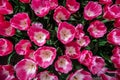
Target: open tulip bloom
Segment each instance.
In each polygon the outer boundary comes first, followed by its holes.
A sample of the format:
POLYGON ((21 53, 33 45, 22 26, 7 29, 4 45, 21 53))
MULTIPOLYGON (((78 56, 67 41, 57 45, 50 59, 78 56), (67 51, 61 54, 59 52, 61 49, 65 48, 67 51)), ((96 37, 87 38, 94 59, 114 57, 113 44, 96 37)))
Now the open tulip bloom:
POLYGON ((0 0, 0 80, 120 80, 120 0, 0 0))

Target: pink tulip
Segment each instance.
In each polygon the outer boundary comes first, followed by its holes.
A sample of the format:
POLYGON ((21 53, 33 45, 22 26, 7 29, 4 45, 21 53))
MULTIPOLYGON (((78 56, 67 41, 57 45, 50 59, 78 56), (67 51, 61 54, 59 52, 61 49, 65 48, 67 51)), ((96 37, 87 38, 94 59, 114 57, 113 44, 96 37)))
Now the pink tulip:
POLYGON ((119 18, 120 16, 120 6, 119 6, 115 4, 111 6, 105 6, 104 12, 103 16, 105 19, 112 20, 116 18, 119 18))
POLYGON ((65 54, 71 58, 71 59, 75 59, 79 58, 80 54, 80 49, 79 45, 75 42, 71 42, 65 45, 66 50, 65 48, 65 54))
POLYGON ((29 51, 31 46, 32 46, 29 40, 23 39, 21 39, 15 46, 16 53, 20 55, 26 55, 28 51, 29 51))
POLYGON ((78 57, 78 61, 80 62, 80 64, 86 65, 84 66, 89 66, 92 60, 93 54, 91 51, 87 50, 83 50, 81 53, 79 59, 78 57))
POLYGON ((50 9, 52 10, 56 9, 56 8, 58 5, 58 0, 49 0, 50 2, 50 9))
POLYGON ((57 36, 60 41, 64 44, 66 44, 70 42, 74 39, 75 33, 75 27, 72 25, 66 22, 61 22, 58 27, 57 36))
POLYGON ((35 76, 34 80, 58 80, 58 77, 52 73, 51 73, 47 71, 43 71, 43 72, 38 73, 36 77, 35 76))
POLYGON ((120 47, 116 46, 112 51, 113 55, 111 56, 111 60, 116 68, 120 68, 120 47))
POLYGON ((119 25, 120 21, 120 18, 116 18, 118 19, 115 19, 114 26, 115 27, 120 29, 120 23, 119 25))
POLYGON ((35 44, 39 46, 43 46, 46 42, 46 39, 47 41, 50 37, 50 34, 47 30, 42 28, 43 27, 41 23, 33 23, 31 27, 30 26, 30 30, 29 28, 27 33, 30 38, 30 40, 34 42, 35 44))
POLYGON ((53 19, 58 23, 63 22, 60 20, 68 20, 69 19, 71 14, 70 13, 66 8, 62 6, 58 6, 55 10, 53 15, 53 19))
POLYGON ((72 74, 69 75, 67 79, 68 80, 93 80, 91 74, 88 72, 82 69, 78 70, 72 74))
POLYGON ((103 37, 107 31, 107 29, 105 25, 103 24, 105 23, 100 22, 102 21, 96 20, 94 21, 93 21, 90 25, 87 30, 92 37, 97 38, 103 37))
POLYGON ((0 80, 13 80, 14 76, 14 69, 12 65, 0 65, 0 80))
POLYGON ((19 0, 23 3, 30 3, 31 0, 19 0))
POLYGON ((13 45, 9 40, 2 38, 0 38, 0 56, 5 56, 9 54, 13 51, 13 45))
POLYGON ((111 44, 116 45, 120 45, 120 29, 113 29, 112 31, 108 33, 107 37, 107 41, 111 44))
POLYGON ((77 44, 81 47, 85 47, 89 45, 90 41, 89 37, 88 36, 84 36, 76 40, 77 44))
POLYGON ((24 57, 27 59, 35 60, 34 52, 36 51, 33 50, 28 50, 24 57))
POLYGON ((66 0, 66 8, 72 13, 74 13, 79 10, 80 6, 80 2, 79 4, 76 0, 66 0))
POLYGON ((96 74, 100 71, 102 70, 105 65, 104 59, 101 57, 97 56, 93 56, 92 59, 91 63, 89 64, 88 69, 89 69, 91 73, 95 75, 96 74))
POLYGON ((84 8, 84 18, 87 20, 91 20, 97 17, 102 14, 102 7, 99 3, 98 5, 98 2, 89 1, 88 3, 84 8))
POLYGON ((40 66, 40 67, 45 68, 49 67, 53 62, 56 57, 56 49, 53 47, 44 46, 39 48, 35 51, 35 53, 34 54, 36 63, 40 66))
POLYGON ((0 21, 0 35, 7 37, 11 37, 11 36, 15 35, 16 30, 14 30, 16 29, 12 27, 10 23, 11 22, 6 21, 2 21, 1 23, 0 21))
POLYGON ((0 14, 5 15, 14 13, 13 12, 13 8, 9 1, 7 0, 0 0, 0 14))
POLYGON ((30 80, 36 76, 37 68, 37 66, 35 62, 29 59, 24 59, 20 61, 14 66, 15 72, 16 70, 16 75, 19 80, 30 80))
POLYGON ((72 70, 72 62, 69 57, 68 57, 64 55, 62 57, 61 55, 58 59, 57 61, 56 59, 55 66, 55 70, 59 72, 64 73, 66 74, 72 70))
POLYGON ((32 0, 31 3, 31 7, 32 9, 38 17, 42 17, 46 16, 49 12, 50 8, 50 4, 49 0, 32 0))
POLYGON ((83 25, 82 24, 78 24, 75 28, 76 34, 75 33, 75 38, 79 39, 80 38, 84 36, 85 34, 83 30, 83 25))
POLYGON ((13 27, 20 30, 28 30, 30 26, 31 21, 27 13, 23 12, 22 13, 18 13, 13 16, 13 18, 11 18, 10 22, 12 27, 13 27))
POLYGON ((108 5, 112 4, 112 0, 100 0, 98 1, 102 4, 108 5))

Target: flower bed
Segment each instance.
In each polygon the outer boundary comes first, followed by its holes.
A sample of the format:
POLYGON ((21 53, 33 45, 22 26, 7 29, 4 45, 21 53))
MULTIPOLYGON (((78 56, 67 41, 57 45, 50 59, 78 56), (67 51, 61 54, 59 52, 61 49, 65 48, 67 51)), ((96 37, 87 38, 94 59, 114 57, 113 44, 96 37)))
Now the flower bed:
POLYGON ((0 0, 0 80, 120 80, 120 23, 120 0, 90 0, 92 1, 86 0, 0 0))

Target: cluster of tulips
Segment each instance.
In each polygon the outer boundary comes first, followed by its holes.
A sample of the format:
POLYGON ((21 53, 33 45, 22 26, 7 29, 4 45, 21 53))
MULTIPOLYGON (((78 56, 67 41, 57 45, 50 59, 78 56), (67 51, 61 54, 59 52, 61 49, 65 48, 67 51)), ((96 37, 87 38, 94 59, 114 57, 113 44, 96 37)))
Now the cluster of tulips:
MULTIPOLYGON (((31 10, 35 13, 32 15, 34 15, 41 19, 45 17, 52 11, 53 11, 53 23, 57 26, 55 30, 54 31, 55 38, 57 42, 52 42, 52 44, 62 44, 55 46, 47 45, 47 41, 51 40, 51 36, 53 36, 50 31, 49 29, 45 28, 44 23, 42 23, 38 21, 34 22, 31 19, 31 15, 26 12, 21 12, 15 13, 14 8, 12 2, 12 0, 0 0, 0 57, 8 56, 14 53, 18 55, 24 57, 14 65, 10 64, 5 64, 7 65, 0 64, 0 80, 61 80, 62 74, 67 74, 67 76, 63 79, 66 80, 94 80, 94 76, 98 77, 101 80, 120 80, 120 0, 113 1, 111 0, 102 0, 90 1, 88 0, 84 6, 84 8, 83 12, 79 12, 84 16, 82 16, 84 21, 87 21, 91 23, 87 26, 87 29, 85 28, 84 27, 86 23, 84 25, 82 22, 75 25, 71 23, 69 23, 69 18, 70 20, 71 16, 76 14, 81 8, 82 3, 78 2, 78 0, 63 0, 65 1, 65 5, 60 5, 58 0, 19 0, 19 3, 22 4, 29 5, 31 10), (98 55, 95 55, 92 50, 88 49, 85 48, 90 45, 91 41, 91 38, 96 40, 105 36, 106 35, 107 44, 112 45, 113 49, 111 52, 110 60, 114 66, 115 70, 110 70, 107 66, 106 68, 106 63, 104 58, 98 55), (21 33, 25 31, 27 38, 20 39, 17 43, 14 43, 10 38, 16 36, 17 32, 21 33), (102 17, 105 21, 113 23, 114 28, 113 26, 110 31, 108 28, 110 26, 106 26, 103 21, 100 20, 99 17, 102 17), (74 61, 78 61, 78 65, 83 66, 76 69, 74 69, 74 61), (13 15, 9 20, 5 19, 7 18, 5 17, 10 15, 13 15), (60 52, 58 47, 62 47, 62 52, 60 52), (34 46, 38 46, 37 47, 36 49, 31 48, 34 46), (50 70, 47 69, 52 66, 53 68, 50 70)), ((56 26, 51 26, 54 27, 56 26)))

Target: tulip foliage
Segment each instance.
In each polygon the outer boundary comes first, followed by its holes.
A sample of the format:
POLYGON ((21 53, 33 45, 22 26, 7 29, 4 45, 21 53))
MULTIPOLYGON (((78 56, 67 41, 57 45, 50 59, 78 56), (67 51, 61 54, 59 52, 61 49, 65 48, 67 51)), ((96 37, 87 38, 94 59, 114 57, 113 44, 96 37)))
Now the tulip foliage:
POLYGON ((0 0, 0 80, 97 80, 120 80, 120 0, 0 0))

